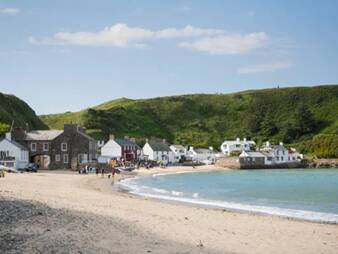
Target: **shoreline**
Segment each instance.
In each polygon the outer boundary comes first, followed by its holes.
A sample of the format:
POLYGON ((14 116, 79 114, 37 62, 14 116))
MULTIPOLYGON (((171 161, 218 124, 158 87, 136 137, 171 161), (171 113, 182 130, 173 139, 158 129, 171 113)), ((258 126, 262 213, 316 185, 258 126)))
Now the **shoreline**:
MULTIPOLYGON (((45 171, 37 173, 7 174, 5 178, 0 178, 0 206, 2 213, 0 221, 0 246, 12 246, 7 253, 20 252, 39 252, 49 253, 53 250, 67 252, 102 253, 159 253, 294 253, 335 253, 338 247, 338 225, 323 224, 292 220, 275 216, 266 216, 225 211, 218 209, 211 209, 155 200, 113 190, 109 178, 93 175, 81 175, 67 171, 50 172, 45 171)), ((144 174, 162 171, 157 169, 144 174)))
POLYGON ((202 172, 225 171, 234 171, 237 169, 223 168, 217 167, 213 165, 206 166, 202 166, 194 168, 185 166, 170 168, 154 168, 154 170, 143 170, 135 175, 122 178, 118 180, 118 186, 113 190, 134 195, 139 198, 149 198, 155 201, 204 208, 251 215, 264 216, 274 216, 283 219, 307 222, 310 223, 316 223, 334 225, 338 225, 338 215, 329 213, 309 211, 307 210, 297 210, 285 208, 266 206, 247 205, 245 204, 214 200, 201 200, 192 198, 167 195, 159 193, 157 194, 153 193, 141 192, 135 189, 135 186, 130 186, 127 182, 144 177, 150 176, 154 177, 166 175, 202 172))

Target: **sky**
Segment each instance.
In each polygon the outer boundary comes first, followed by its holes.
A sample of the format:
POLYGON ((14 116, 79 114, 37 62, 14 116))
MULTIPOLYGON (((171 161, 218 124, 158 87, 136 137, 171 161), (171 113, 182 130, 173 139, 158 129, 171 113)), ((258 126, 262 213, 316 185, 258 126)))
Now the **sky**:
POLYGON ((175 0, 167 1, 145 0, 116 1, 112 0, 61 0, 55 1, 33 0, 20 1, 12 0, 0 0, 0 92, 15 95, 24 100, 39 114, 45 114, 79 110, 121 97, 141 98, 198 93, 229 93, 244 90, 276 87, 307 86, 338 83, 338 1, 331 0, 319 1, 295 0, 275 1, 253 0, 243 1, 237 0, 229 1, 175 0))

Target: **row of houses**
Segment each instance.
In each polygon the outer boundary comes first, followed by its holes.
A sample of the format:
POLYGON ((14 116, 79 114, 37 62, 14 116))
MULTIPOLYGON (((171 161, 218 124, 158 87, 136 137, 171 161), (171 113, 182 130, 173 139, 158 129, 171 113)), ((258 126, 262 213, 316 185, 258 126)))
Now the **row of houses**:
POLYGON ((42 168, 55 169, 70 168, 75 169, 84 164, 96 162, 105 163, 113 159, 129 161, 147 160, 154 161, 159 163, 172 164, 188 161, 207 164, 214 163, 218 157, 225 157, 238 156, 238 161, 242 167, 258 167, 264 165, 271 165, 300 162, 303 156, 294 149, 288 149, 284 147, 282 143, 278 145, 272 145, 268 142, 263 148, 257 149, 254 141, 245 139, 228 140, 224 141, 220 147, 221 153, 215 152, 212 147, 208 149, 176 144, 169 145, 165 140, 157 141, 147 139, 146 142, 142 148, 136 143, 135 139, 127 137, 121 138, 116 138, 112 134, 107 142, 102 141, 98 142, 86 134, 85 130, 78 125, 70 124, 65 124, 63 130, 39 130, 29 131, 22 128, 16 128, 7 133, 5 137, 0 140, 0 164, 15 168, 24 168, 28 163, 33 162, 37 164, 42 168), (98 156, 98 148, 100 148, 101 152, 98 156))
POLYGON ((266 142, 266 145, 256 151, 243 151, 239 156, 239 162, 242 168, 250 168, 261 167, 262 165, 266 166, 270 166, 288 164, 296 164, 300 163, 303 158, 303 155, 296 151, 294 148, 288 149, 281 143, 278 145, 271 145, 270 142, 266 142))
POLYGON ((216 156, 212 148, 208 149, 196 149, 192 146, 186 146, 174 144, 170 145, 165 140, 159 141, 149 141, 147 138, 146 142, 142 148, 136 144, 135 139, 127 137, 121 138, 115 138, 114 135, 110 135, 109 141, 105 144, 101 142, 101 156, 98 157, 99 162, 104 163, 114 159, 118 160, 123 159, 127 161, 143 160, 147 160, 169 164, 177 163, 189 160, 196 162, 210 161, 214 163, 216 156))
POLYGON ((24 168, 28 163, 32 162, 38 164, 40 168, 53 169, 61 169, 76 168, 81 164, 94 162, 97 158, 97 141, 86 134, 84 129, 77 125, 69 124, 64 124, 64 130, 37 130, 31 131, 21 128, 16 128, 7 133, 5 137, 0 140, 0 164, 17 169, 20 168, 24 168))

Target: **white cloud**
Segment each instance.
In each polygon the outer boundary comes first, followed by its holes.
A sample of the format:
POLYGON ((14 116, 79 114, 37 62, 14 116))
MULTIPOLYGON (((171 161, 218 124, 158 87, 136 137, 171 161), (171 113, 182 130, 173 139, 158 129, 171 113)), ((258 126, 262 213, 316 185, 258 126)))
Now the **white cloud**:
POLYGON ((243 74, 257 73, 266 72, 271 72, 283 69, 286 69, 292 66, 290 62, 273 62, 275 63, 265 64, 259 64, 250 66, 242 67, 238 69, 238 73, 243 74))
POLYGON ((36 39, 30 36, 29 41, 34 44, 51 45, 71 45, 94 46, 102 46, 125 47, 142 47, 143 45, 141 42, 146 39, 153 38, 155 33, 152 31, 141 28, 131 28, 124 24, 117 24, 110 27, 107 27, 100 31, 96 32, 61 32, 54 34, 53 38, 48 38, 36 39))
POLYGON ((20 10, 16 8, 0 8, 0 14, 15 15, 20 13, 20 10))
POLYGON ((194 27, 189 25, 181 29, 173 28, 168 28, 161 30, 154 31, 136 27, 130 27, 123 23, 121 24, 116 24, 110 27, 107 27, 100 31, 96 32, 59 32, 50 37, 39 39, 33 37, 29 37, 29 41, 34 44, 51 45, 67 45, 98 46, 127 47, 144 47, 144 40, 155 39, 162 39, 183 38, 192 37, 209 36, 223 34, 225 30, 215 29, 205 29, 194 27))
POLYGON ((183 42, 178 45, 179 47, 188 48, 193 50, 202 51, 206 52, 210 54, 243 54, 248 52, 253 49, 262 48, 266 43, 268 39, 267 33, 262 32, 257 33, 252 33, 244 35, 238 34, 221 35, 219 36, 203 38, 197 40, 193 42, 183 42))
POLYGON ((220 29, 207 29, 195 27, 189 25, 181 29, 173 28, 167 28, 156 32, 156 38, 178 38, 191 37, 212 36, 223 34, 225 33, 225 31, 220 29))
POLYGON ((120 23, 96 32, 59 32, 50 37, 41 38, 29 37, 29 41, 33 44, 46 45, 70 45, 93 46, 99 46, 118 47, 122 48, 129 47, 135 47, 140 48, 144 47, 146 42, 150 40, 186 39, 185 42, 178 43, 179 47, 187 48, 199 51, 204 51, 213 54, 243 54, 254 49, 263 47, 268 39, 267 34, 263 32, 246 34, 228 34, 224 29, 203 28, 195 27, 188 25, 182 28, 168 28, 157 30, 151 30, 139 27, 130 27, 126 24, 120 23))

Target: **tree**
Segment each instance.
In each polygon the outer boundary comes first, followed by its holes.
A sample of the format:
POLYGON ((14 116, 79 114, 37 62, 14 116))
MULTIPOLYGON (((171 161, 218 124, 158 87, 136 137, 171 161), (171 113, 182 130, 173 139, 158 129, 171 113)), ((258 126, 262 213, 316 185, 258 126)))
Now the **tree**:
POLYGON ((10 127, 9 125, 4 123, 0 123, 0 136, 4 135, 5 133, 9 131, 10 127))
POLYGON ((305 134, 311 133, 311 132, 315 130, 317 126, 317 122, 314 116, 310 110, 303 104, 302 104, 296 109, 295 116, 295 124, 294 128, 296 129, 297 133, 297 137, 299 137, 305 134))

